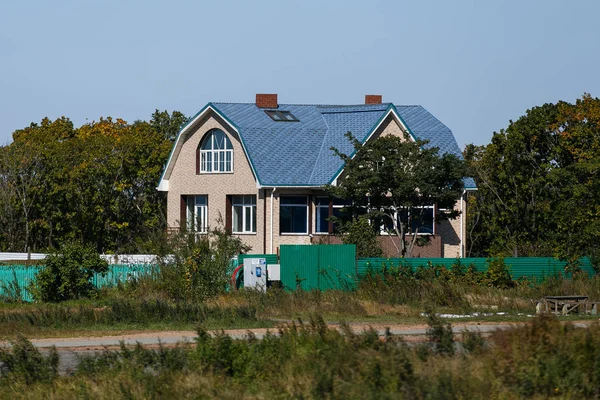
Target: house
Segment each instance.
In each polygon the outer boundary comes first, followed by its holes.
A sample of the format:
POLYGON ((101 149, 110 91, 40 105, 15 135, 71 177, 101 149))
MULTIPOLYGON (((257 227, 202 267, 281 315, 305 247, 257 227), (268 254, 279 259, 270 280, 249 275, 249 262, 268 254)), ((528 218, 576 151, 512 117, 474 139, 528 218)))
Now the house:
MULTIPOLYGON (((328 197, 322 186, 335 183, 343 169, 343 162, 330 150, 332 146, 350 155, 353 147, 344 134, 349 131, 364 143, 385 135, 396 135, 429 140, 431 145, 439 147, 442 153, 449 152, 460 156, 460 151, 451 131, 421 106, 400 106, 383 102, 380 95, 366 95, 364 105, 313 105, 279 104, 277 94, 256 94, 256 103, 209 103, 187 122, 179 133, 164 170, 157 190, 167 192, 167 223, 172 230, 184 226, 201 234, 220 223, 251 246, 254 253, 276 253, 281 244, 306 244, 339 239, 332 237, 333 227, 327 218, 341 213, 343 203, 328 197)), ((465 239, 465 196, 455 204, 462 212, 460 219, 440 222, 432 220, 427 230, 433 234, 430 245, 417 248, 412 256, 433 257, 455 257, 463 255, 465 239)), ((394 236, 381 235, 380 242, 387 255, 395 256, 394 236)), ((466 187, 474 188, 473 180, 467 180, 466 187)))

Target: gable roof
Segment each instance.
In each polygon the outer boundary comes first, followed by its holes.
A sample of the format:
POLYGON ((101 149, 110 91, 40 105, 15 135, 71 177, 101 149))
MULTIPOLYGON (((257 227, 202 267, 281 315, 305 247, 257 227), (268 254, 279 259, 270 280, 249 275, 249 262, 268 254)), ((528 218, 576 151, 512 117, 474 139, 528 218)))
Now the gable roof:
POLYGON ((316 187, 331 183, 339 174, 343 166, 343 161, 330 150, 332 146, 347 154, 351 154, 354 150, 352 144, 344 135, 349 131, 364 144, 383 120, 390 115, 397 119, 413 137, 430 141, 429 146, 440 147, 440 153, 450 153, 462 157, 452 131, 421 106, 395 106, 391 103, 342 106, 336 105, 309 105, 279 104, 278 110, 289 111, 297 118, 298 122, 287 122, 275 121, 253 103, 209 103, 183 127, 179 134, 161 178, 158 190, 164 190, 163 181, 168 179, 180 148, 180 137, 203 113, 209 109, 217 113, 239 134, 242 144, 259 185, 267 187, 296 186, 316 187))

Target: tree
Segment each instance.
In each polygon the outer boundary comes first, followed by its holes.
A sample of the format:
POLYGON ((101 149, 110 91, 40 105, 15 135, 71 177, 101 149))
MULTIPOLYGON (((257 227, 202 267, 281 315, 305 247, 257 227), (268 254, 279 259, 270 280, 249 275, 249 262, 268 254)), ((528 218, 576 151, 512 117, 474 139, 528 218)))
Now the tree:
POLYGON ((159 111, 157 108, 151 117, 150 124, 154 130, 162 135, 164 139, 169 141, 174 142, 181 127, 187 122, 188 118, 182 113, 174 110, 170 115, 167 111, 159 111))
POLYGON ((156 112, 152 123, 140 121, 131 124, 119 119, 105 118, 75 128, 70 120, 63 117, 53 121, 46 118, 14 133, 12 143, 0 148, 0 249, 11 251, 22 251, 52 249, 63 241, 76 240, 93 244, 98 251, 113 251, 122 252, 135 251, 156 232, 164 229, 166 201, 164 194, 156 191, 155 187, 172 146, 165 132, 172 132, 184 117, 181 113, 156 112))
POLYGON ((426 222, 428 207, 435 206, 434 210, 447 209, 446 213, 437 211, 436 220, 456 218, 460 213, 453 208, 463 191, 464 162, 456 156, 448 153, 440 155, 438 147, 430 147, 426 141, 413 141, 407 134, 403 138, 392 136, 382 137, 363 145, 349 132, 346 136, 352 141, 355 152, 354 156, 343 154, 333 147, 332 149, 345 163, 344 172, 338 180, 338 185, 329 187, 332 194, 340 198, 353 200, 354 213, 364 210, 376 227, 380 224, 391 234, 395 235, 399 240, 398 253, 402 256, 411 255, 414 247, 419 239, 429 240, 429 235, 418 235, 426 222))
POLYGON ((470 255, 555 256, 569 260, 598 255, 595 244, 600 238, 600 184, 597 178, 600 174, 600 99, 585 95, 574 104, 561 101, 532 108, 516 121, 510 121, 507 128, 494 133, 491 143, 485 147, 467 146, 464 153, 470 173, 476 179, 478 190, 470 199, 467 230, 472 244, 470 255))

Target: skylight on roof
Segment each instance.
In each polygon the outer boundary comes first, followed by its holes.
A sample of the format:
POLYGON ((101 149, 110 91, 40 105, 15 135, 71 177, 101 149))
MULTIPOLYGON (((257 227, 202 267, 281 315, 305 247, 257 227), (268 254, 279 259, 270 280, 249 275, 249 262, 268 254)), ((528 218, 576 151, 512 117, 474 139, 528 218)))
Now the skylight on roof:
POLYGON ((265 113, 273 120, 279 122, 296 122, 300 121, 289 111, 275 110, 265 110, 265 113))

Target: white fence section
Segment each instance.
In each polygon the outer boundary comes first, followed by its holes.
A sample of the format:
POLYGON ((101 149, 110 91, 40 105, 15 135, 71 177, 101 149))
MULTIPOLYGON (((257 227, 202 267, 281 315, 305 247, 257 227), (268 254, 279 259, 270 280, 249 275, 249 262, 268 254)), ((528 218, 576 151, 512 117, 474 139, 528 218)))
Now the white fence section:
POLYGON ((16 261, 39 260, 43 260, 46 256, 46 254, 40 253, 0 253, 0 261, 16 261))
MULTIPOLYGON (((106 254, 102 254, 101 258, 105 259, 110 264, 157 264, 157 255, 129 254, 118 255, 106 254)), ((0 261, 18 261, 41 260, 45 259, 46 254, 40 253, 0 253, 0 261)))

